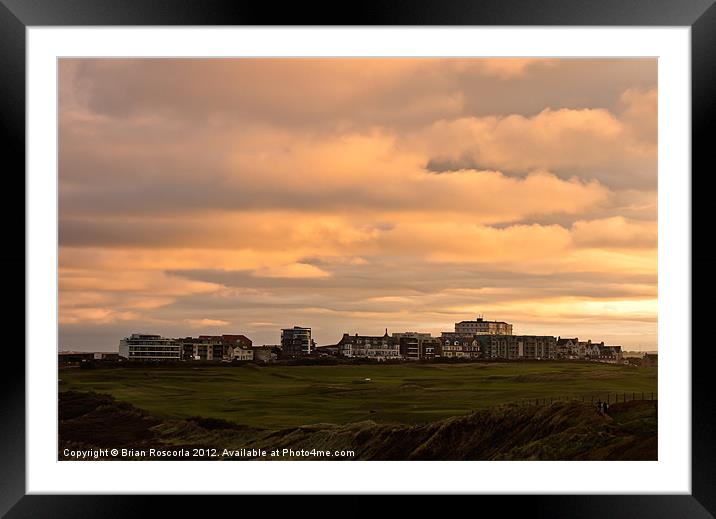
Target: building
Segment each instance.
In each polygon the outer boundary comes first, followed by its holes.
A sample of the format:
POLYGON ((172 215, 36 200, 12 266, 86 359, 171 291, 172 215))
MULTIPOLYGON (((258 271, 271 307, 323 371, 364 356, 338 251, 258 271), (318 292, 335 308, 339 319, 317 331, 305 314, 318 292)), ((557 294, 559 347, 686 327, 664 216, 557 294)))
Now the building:
POLYGON ((84 362, 90 362, 94 360, 95 354, 92 352, 85 352, 63 351, 59 351, 58 354, 58 364, 61 366, 69 366, 78 365, 84 362))
POLYGON ((479 342, 483 358, 489 358, 494 359, 498 358, 507 359, 516 359, 524 357, 524 350, 522 346, 518 341, 516 336, 508 335, 489 335, 484 334, 475 336, 479 342))
POLYGON ((484 334, 475 336, 481 347, 482 356, 486 358, 519 359, 533 359, 537 360, 546 359, 552 359, 556 357, 557 345, 557 339, 552 336, 510 335, 490 335, 484 334))
POLYGON ((208 335, 201 335, 197 337, 187 337, 180 339, 176 339, 182 344, 182 359, 187 360, 203 360, 212 361, 253 360, 252 341, 243 335, 234 335, 227 335, 216 336, 208 335))
POLYGON ((276 345, 263 345, 261 346, 252 346, 253 354, 253 360, 257 362, 268 363, 277 360, 279 352, 281 351, 280 346, 276 345))
POLYGON ((558 337, 556 347, 556 358, 562 358, 573 359, 577 358, 577 346, 579 342, 578 338, 564 338, 558 337))
POLYGON ((112 352, 93 352, 93 359, 96 361, 114 362, 119 361, 119 354, 112 352))
POLYGON ((346 357, 361 358, 369 358, 377 360, 393 360, 401 358, 399 344, 393 338, 389 336, 386 329, 384 336, 364 336, 356 334, 352 335, 345 333, 337 345, 339 355, 346 357))
POLYGON ((556 338, 552 336, 517 336, 519 341, 523 343, 524 358, 529 359, 552 359, 556 358, 557 342, 556 338))
POLYGON ((304 355, 310 355, 315 347, 315 343, 311 337, 311 328, 307 328, 296 326, 292 328, 282 329, 281 336, 281 341, 282 355, 288 357, 292 357, 304 355))
POLYGON ((119 360, 119 354, 110 352, 85 352, 61 351, 58 354, 58 361, 60 365, 70 365, 93 361, 115 362, 119 360))
POLYGON ((586 341, 580 341, 577 348, 578 354, 578 358, 595 359, 599 358, 600 352, 600 348, 604 346, 603 342, 598 343, 594 343, 590 340, 586 341))
POLYGON ((466 335, 483 335, 487 334, 492 335, 512 335, 513 331, 513 327, 512 324, 500 321, 486 321, 481 316, 472 321, 462 321, 458 323, 455 323, 455 333, 466 335))
POLYGON ((244 335, 238 334, 223 334, 221 337, 221 341, 223 348, 223 360, 248 361, 252 361, 254 358, 254 352, 252 348, 252 341, 244 335))
POLYGON ((432 359, 439 355, 441 344, 439 338, 433 338, 430 333, 418 332, 401 332, 392 334, 392 338, 398 348, 401 357, 408 360, 432 359))
POLYGON ((419 358, 423 360, 429 360, 441 357, 442 351, 442 344, 440 338, 434 337, 424 338, 420 343, 419 358))
POLYGON ((400 356, 404 359, 409 360, 420 360, 420 345, 423 340, 415 336, 405 335, 397 338, 398 342, 400 356))
POLYGON ((398 333, 393 333, 392 338, 398 346, 401 358, 408 360, 421 360, 421 346, 423 341, 433 338, 430 333, 418 332, 400 332, 398 333))
POLYGON ((131 360, 180 360, 182 357, 182 342, 178 340, 161 337, 160 335, 140 334, 133 334, 128 337, 121 339, 119 345, 119 356, 131 360))
MULTIPOLYGON (((239 346, 247 348, 252 348, 252 340, 243 335, 239 334, 224 334, 220 336, 220 340, 227 346, 239 346)), ((204 335, 199 337, 205 337, 204 335)))
POLYGON ((332 345, 328 345, 316 346, 316 349, 314 351, 315 354, 326 357, 336 357, 340 355, 340 349, 337 343, 332 345))
POLYGON ((235 345, 237 346, 230 347, 232 352, 232 356, 231 360, 240 361, 254 361, 254 349, 250 346, 243 346, 235 345))
POLYGON ((420 332, 397 332, 399 333, 394 333, 390 336, 395 340, 398 341, 402 338, 406 337, 415 338, 422 340, 432 338, 432 335, 430 333, 420 332))
MULTIPOLYGON (((128 359, 149 360, 197 360, 214 361, 253 360, 252 341, 245 336, 236 334, 216 336, 208 335, 201 335, 197 337, 187 337, 175 339, 165 338, 159 335, 133 334, 121 340, 119 348, 119 357, 128 359)), ((106 353, 104 359, 111 359, 106 353)))
POLYGON ((603 342, 598 343, 594 343, 590 340, 585 341, 578 341, 575 350, 575 358, 586 359, 594 358, 598 358, 600 353, 600 348, 604 346, 603 342))
POLYGON ((452 331, 447 332, 441 332, 441 338, 443 342, 447 340, 458 341, 474 341, 476 334, 468 333, 460 333, 452 331))
POLYGON ((621 346, 600 346, 599 349, 599 353, 596 359, 605 362, 621 362, 622 356, 621 346))
POLYGON ((200 360, 204 361, 223 360, 229 357, 220 336, 201 336, 197 337, 187 337, 176 340, 181 343, 182 349, 182 359, 187 360, 200 360))
POLYGON ((654 353, 645 353, 642 358, 641 365, 643 367, 658 367, 658 354, 654 353))
POLYGON ((440 339, 441 343, 440 356, 444 358, 478 358, 481 354, 480 342, 473 336, 468 336, 456 334, 452 332, 443 332, 440 339))

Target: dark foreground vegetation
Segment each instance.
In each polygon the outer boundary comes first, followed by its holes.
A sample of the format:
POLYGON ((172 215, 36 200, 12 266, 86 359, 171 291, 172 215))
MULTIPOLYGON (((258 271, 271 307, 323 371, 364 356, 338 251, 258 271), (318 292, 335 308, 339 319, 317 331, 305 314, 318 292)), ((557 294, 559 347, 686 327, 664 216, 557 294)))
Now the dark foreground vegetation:
MULTIPOLYGON (((504 405, 418 425, 379 423, 368 420, 341 425, 321 424, 275 429, 251 427, 216 418, 191 417, 183 419, 160 418, 106 394, 80 391, 66 391, 59 394, 59 459, 66 459, 65 450, 120 449, 148 450, 153 449, 185 450, 193 454, 167 457, 163 459, 297 459, 292 456, 221 456, 225 449, 306 450, 355 451, 353 456, 336 457, 310 456, 299 459, 414 460, 657 460, 656 401, 630 401, 611 405, 606 415, 599 413, 594 406, 575 401, 533 406, 504 405), (194 449, 203 449, 200 454, 216 449, 216 456, 195 455, 194 449)), ((109 454, 100 459, 151 459, 144 456, 113 456, 109 454)))

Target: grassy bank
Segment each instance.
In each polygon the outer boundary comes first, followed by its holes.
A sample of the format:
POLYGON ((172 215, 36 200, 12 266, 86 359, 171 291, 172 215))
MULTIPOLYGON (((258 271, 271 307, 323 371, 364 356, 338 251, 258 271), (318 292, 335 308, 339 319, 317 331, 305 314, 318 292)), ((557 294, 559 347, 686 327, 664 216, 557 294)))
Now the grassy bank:
POLYGON ((342 425, 322 424, 273 430, 252 428, 213 418, 162 419, 110 396, 94 393, 68 391, 60 394, 59 403, 59 459, 76 459, 74 452, 97 452, 102 449, 101 459, 157 459, 150 449, 169 451, 168 459, 198 460, 239 459, 273 460, 284 459, 410 460, 653 460, 657 458, 657 434, 656 401, 632 401, 613 405, 606 414, 599 413, 594 407, 578 402, 564 402, 528 407, 505 405, 419 425, 381 424, 368 420, 342 425), (250 449, 251 453, 230 454, 241 449, 250 449), (126 454, 109 449, 132 449, 126 454))

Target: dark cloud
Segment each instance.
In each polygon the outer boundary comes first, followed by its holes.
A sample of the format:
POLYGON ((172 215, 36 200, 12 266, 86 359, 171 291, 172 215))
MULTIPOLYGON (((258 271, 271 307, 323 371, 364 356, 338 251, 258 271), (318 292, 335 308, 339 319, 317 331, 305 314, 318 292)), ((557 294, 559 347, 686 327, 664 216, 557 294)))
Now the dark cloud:
POLYGON ((657 86, 657 60, 652 58, 642 59, 568 59, 553 60, 546 65, 530 68, 526 76, 518 76, 507 80, 496 78, 487 78, 475 72, 460 76, 459 82, 462 90, 466 93, 465 113, 474 116, 499 115, 513 113, 529 116, 535 115, 546 108, 556 109, 563 108, 577 109, 594 108, 604 108, 618 115, 624 108, 619 98, 626 89, 635 88, 646 90, 657 86))
POLYGON ((650 89, 656 85, 657 60, 653 59, 570 59, 550 60, 525 68, 523 73, 504 75, 487 71, 480 64, 481 60, 459 59, 412 60, 330 59, 70 59, 62 61, 61 74, 64 88, 79 91, 74 99, 96 113, 121 118, 148 114, 205 120, 225 116, 239 120, 273 121, 282 124, 337 125, 412 124, 461 115, 480 116, 513 113, 532 115, 546 108, 595 108, 620 109, 619 96, 628 88, 650 89), (361 110, 354 109, 358 103, 364 103, 361 110))
POLYGON ((403 258, 383 259, 361 265, 332 264, 329 260, 315 262, 333 275, 329 278, 304 278, 290 279, 257 277, 249 270, 194 269, 190 270, 170 270, 169 274, 192 280, 219 284, 227 287, 263 291, 308 294, 329 294, 344 302, 346 293, 359 294, 363 297, 399 295, 415 296, 436 294, 454 289, 479 290, 499 288, 505 290, 504 295, 488 292, 483 295, 472 293, 465 298, 482 303, 515 299, 541 298, 550 295, 563 295, 602 298, 644 295, 654 295, 653 285, 657 276, 649 274, 622 275, 616 283, 612 275, 604 272, 569 272, 558 275, 538 274, 507 270, 494 270, 476 267, 472 264, 452 264, 435 275, 435 265, 403 258), (635 293, 634 286, 640 287, 635 293))

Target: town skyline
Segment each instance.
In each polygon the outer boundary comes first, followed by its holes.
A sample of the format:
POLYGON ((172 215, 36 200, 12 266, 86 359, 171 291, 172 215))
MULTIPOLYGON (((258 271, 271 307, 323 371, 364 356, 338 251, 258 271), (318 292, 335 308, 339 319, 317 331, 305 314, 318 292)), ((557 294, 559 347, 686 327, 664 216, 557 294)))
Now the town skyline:
MULTIPOLYGON (((345 331, 340 334, 341 338, 347 335, 380 337, 386 335, 390 336, 410 333, 427 334, 437 338, 455 333, 459 324, 476 322, 495 323, 509 327, 509 335, 522 336, 551 336, 557 338, 579 338, 579 333, 573 337, 554 333, 536 334, 522 332, 516 324, 498 320, 486 319, 481 315, 475 317, 476 321, 470 319, 454 323, 454 331, 445 328, 438 330, 428 330, 416 328, 397 330, 391 330, 387 327, 383 328, 381 333, 361 333, 364 331, 345 331)), ((335 345, 337 341, 316 341, 311 326, 294 325, 277 329, 273 333, 279 337, 274 343, 257 341, 255 345, 268 346, 280 346, 283 331, 293 328, 304 328, 310 330, 315 343, 314 347, 318 348, 335 345)), ((239 334, 227 333, 231 330, 223 330, 212 333, 192 330, 194 336, 202 337, 239 336, 239 334)), ((158 333, 136 330, 123 336, 125 338, 132 335, 155 335, 163 337, 171 336, 158 333)), ((68 347, 64 348, 60 347, 58 351, 83 351, 114 352, 116 348, 88 350, 75 350, 68 347)), ((191 337, 191 333, 185 333, 170 337, 178 338, 191 337)), ((631 351, 644 352, 659 351, 656 349, 650 350, 635 348, 631 351)), ((249 340, 254 342, 250 336, 249 340)), ((592 337, 586 339, 591 341, 592 337)))
POLYGON ((137 331, 168 336, 242 333, 263 344, 277 344, 276 329, 309 326, 319 344, 330 344, 345 332, 381 336, 384 330, 441 333, 457 321, 481 315, 514 323, 515 333, 597 338, 633 351, 657 351, 657 61, 653 59, 345 59, 59 59, 59 348, 81 351, 115 351, 117 338, 137 331))

